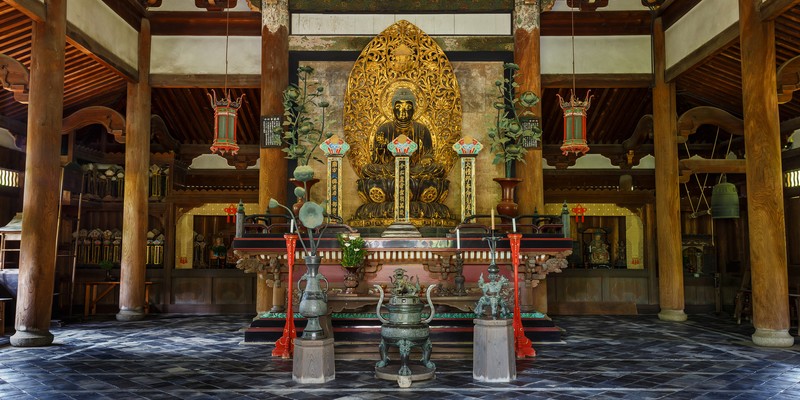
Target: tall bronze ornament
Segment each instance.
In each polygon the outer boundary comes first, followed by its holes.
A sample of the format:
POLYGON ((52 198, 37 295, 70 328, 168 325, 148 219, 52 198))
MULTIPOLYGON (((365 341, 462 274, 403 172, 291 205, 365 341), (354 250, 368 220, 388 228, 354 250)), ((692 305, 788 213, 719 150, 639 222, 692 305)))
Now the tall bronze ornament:
MULTIPOLYGON (((437 167, 428 169, 433 173, 419 173, 420 182, 426 180, 425 186, 414 186, 417 190, 412 196, 412 209, 411 222, 418 226, 452 224, 453 220, 443 202, 448 193, 446 176, 459 158, 450 148, 461 137, 462 109, 460 90, 453 68, 444 52, 432 38, 410 22, 402 20, 390 26, 377 36, 365 47, 356 61, 350 74, 344 100, 343 123, 345 139, 352 146, 347 156, 360 180, 359 193, 364 205, 375 206, 370 212, 357 213, 355 220, 349 223, 354 226, 387 225, 393 221, 391 206, 385 210, 379 207, 393 202, 392 193, 376 182, 389 175, 376 177, 376 173, 371 174, 364 169, 374 162, 375 151, 386 151, 378 148, 376 137, 379 128, 395 120, 393 103, 403 88, 409 90, 414 100, 413 122, 426 126, 430 132, 431 142, 430 162, 437 167), (414 211, 417 206, 425 208, 425 218, 414 217, 414 211)), ((412 168, 412 181, 415 173, 412 168)))

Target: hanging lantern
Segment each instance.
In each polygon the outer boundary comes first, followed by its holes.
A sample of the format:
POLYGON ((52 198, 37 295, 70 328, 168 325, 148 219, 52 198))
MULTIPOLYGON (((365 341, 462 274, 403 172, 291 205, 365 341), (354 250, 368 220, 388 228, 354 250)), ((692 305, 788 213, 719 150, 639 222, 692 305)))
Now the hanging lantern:
POLYGON ((713 187, 710 208, 711 206, 711 214, 713 219, 728 219, 739 218, 739 198, 735 185, 726 181, 725 175, 723 173, 720 183, 719 183, 713 187))
POLYGON ((239 147, 236 141, 237 119, 237 113, 241 105, 244 94, 234 101, 231 98, 229 92, 225 91, 225 97, 218 99, 214 90, 208 95, 214 109, 214 140, 210 149, 215 154, 218 150, 222 156, 227 152, 233 155, 238 153, 239 147))
POLYGON ((590 150, 586 142, 586 122, 587 112, 590 106, 591 101, 590 90, 587 94, 586 98, 582 101, 576 98, 574 91, 571 91, 570 99, 567 103, 558 93, 559 102, 564 113, 564 136, 563 143, 560 149, 565 156, 569 153, 584 154, 590 150))

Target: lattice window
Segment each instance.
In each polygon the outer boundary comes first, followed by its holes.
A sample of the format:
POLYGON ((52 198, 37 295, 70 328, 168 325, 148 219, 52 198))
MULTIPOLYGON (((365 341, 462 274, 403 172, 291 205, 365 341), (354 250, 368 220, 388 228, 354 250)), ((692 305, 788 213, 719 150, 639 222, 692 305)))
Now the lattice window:
POLYGON ((788 188, 800 187, 800 169, 796 170, 789 171, 784 173, 784 186, 788 188))
POLYGON ((0 168, 0 187, 9 187, 20 188, 20 175, 19 171, 12 170, 0 168))

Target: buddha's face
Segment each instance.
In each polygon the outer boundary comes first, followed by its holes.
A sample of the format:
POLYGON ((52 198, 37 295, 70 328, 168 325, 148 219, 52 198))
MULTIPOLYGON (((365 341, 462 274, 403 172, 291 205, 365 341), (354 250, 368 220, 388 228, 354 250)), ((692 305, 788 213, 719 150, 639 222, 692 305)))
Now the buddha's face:
POLYGON ((399 100, 395 101, 393 110, 395 119, 401 122, 407 122, 411 120, 413 116, 414 112, 414 102, 407 100, 399 100))

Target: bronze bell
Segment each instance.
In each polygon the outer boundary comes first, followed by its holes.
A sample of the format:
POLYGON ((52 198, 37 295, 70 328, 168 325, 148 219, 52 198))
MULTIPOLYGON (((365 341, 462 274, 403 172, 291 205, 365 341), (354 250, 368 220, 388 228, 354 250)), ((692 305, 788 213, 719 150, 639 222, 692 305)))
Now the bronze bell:
POLYGON ((718 219, 739 218, 739 199, 735 184, 727 182, 724 173, 721 180, 722 181, 713 187, 711 201, 711 214, 713 219, 718 219))

